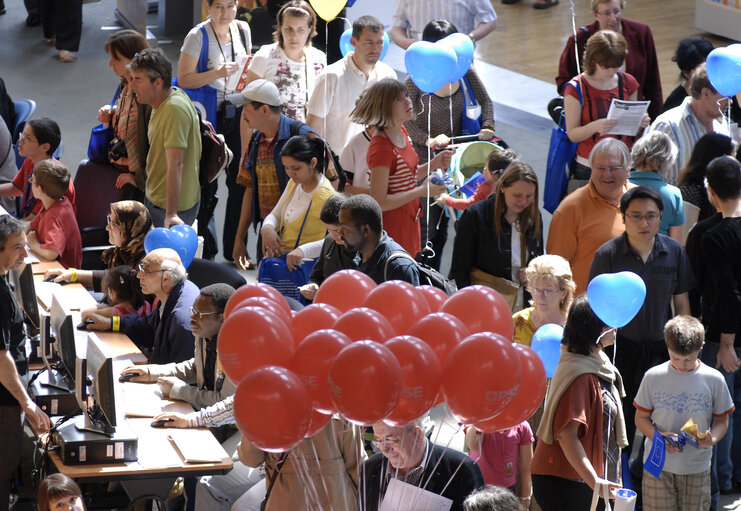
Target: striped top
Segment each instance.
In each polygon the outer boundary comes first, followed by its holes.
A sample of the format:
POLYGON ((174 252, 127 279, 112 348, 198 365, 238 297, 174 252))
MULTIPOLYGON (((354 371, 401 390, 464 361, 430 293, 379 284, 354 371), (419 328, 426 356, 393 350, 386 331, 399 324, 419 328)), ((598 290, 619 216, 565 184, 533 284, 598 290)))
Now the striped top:
POLYGON ((371 138, 366 159, 369 169, 380 166, 389 168, 389 176, 387 194, 393 194, 407 191, 416 188, 416 181, 415 177, 418 159, 406 129, 402 126, 402 132, 406 139, 406 146, 398 149, 383 131, 371 138))
MULTIPOLYGON (((667 169, 666 175, 662 176, 667 183, 675 185, 679 172, 690 158, 692 150, 697 141, 708 131, 696 116, 690 107, 691 97, 686 97, 680 106, 671 109, 659 115, 650 127, 650 131, 660 131, 668 135, 678 147, 678 153, 675 166, 667 169)), ((730 132, 727 123, 723 119, 713 121, 713 131, 730 136, 730 132)))

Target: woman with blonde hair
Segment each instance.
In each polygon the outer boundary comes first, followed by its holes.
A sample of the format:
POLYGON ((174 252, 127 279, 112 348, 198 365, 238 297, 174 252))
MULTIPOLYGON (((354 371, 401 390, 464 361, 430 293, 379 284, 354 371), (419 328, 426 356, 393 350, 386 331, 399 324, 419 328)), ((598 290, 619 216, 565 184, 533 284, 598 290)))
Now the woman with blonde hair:
MULTIPOLYGON (((569 139, 578 144, 572 174, 574 182, 570 183, 569 192, 587 182, 592 174, 588 161, 591 151, 599 140, 606 137, 616 124, 616 120, 606 119, 613 98, 634 101, 638 99, 639 84, 633 76, 619 70, 624 64, 627 53, 627 44, 625 39, 620 33, 604 29, 594 34, 588 39, 585 51, 583 72, 567 83, 564 90, 564 111, 566 127, 569 139)), ((620 135, 616 137, 631 147, 635 137, 620 135)), ((650 119, 646 114, 641 125, 643 129, 648 126, 650 119)))
POLYGON ((542 218, 537 204, 538 190, 538 179, 531 166, 516 159, 505 169, 496 186, 495 193, 485 200, 474 204, 465 211, 460 219, 454 246, 450 275, 460 288, 479 282, 484 283, 488 280, 511 281, 513 292, 510 301, 514 309, 520 310, 528 299, 522 286, 526 284, 525 269, 530 261, 543 253, 542 218))
POLYGON ((369 146, 366 160, 371 173, 370 194, 379 204, 383 212, 383 226, 387 233, 413 257, 421 251, 420 226, 421 205, 418 199, 427 195, 436 196, 445 191, 447 186, 432 183, 428 179, 420 185, 416 183, 434 169, 447 169, 453 151, 443 151, 426 164, 418 165, 418 156, 403 124, 415 116, 405 85, 394 79, 385 79, 375 83, 367 89, 350 115, 353 122, 376 129, 369 146))
POLYGON ((306 107, 317 79, 327 65, 326 55, 320 50, 313 47, 311 41, 316 34, 316 14, 308 3, 302 0, 291 0, 280 9, 277 16, 277 27, 274 33, 274 43, 262 46, 254 56, 249 65, 247 76, 247 84, 261 77, 275 83, 281 93, 281 110, 288 117, 301 121, 306 121, 306 107))
POLYGON ((562 256, 546 254, 537 257, 531 260, 525 271, 527 289, 531 295, 530 306, 514 314, 513 318, 515 327, 514 342, 525 345, 530 346, 533 335, 537 329, 546 324, 557 324, 563 326, 566 322, 567 314, 574 297, 576 286, 569 263, 562 256))

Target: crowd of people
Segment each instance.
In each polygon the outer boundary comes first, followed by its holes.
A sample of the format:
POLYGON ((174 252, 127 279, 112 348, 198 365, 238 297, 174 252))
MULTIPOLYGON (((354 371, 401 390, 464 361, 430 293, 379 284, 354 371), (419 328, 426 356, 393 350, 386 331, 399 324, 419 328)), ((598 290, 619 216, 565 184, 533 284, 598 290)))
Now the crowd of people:
MULTIPOLYGON (((371 15, 354 19, 350 43, 354 50, 335 60, 313 45, 319 18, 305 0, 278 2, 273 43, 256 42, 251 25, 238 19, 236 0, 207 0, 209 17, 186 35, 175 73, 169 59, 134 30, 117 30, 105 44, 110 67, 121 81, 111 104, 101 107, 96 118, 114 131, 107 157, 80 166, 116 168, 122 200, 111 204, 106 227, 111 247, 103 252, 101 269, 82 268, 82 240, 75 215, 84 198, 76 197, 71 172, 54 157, 62 137, 57 122, 44 117, 27 121, 16 147, 24 163, 0 187, 9 215, 0 216, 0 273, 22 265, 27 246, 43 259, 56 260, 65 268, 46 272, 56 282, 78 282, 105 296, 98 306, 81 312, 89 330, 124 332, 147 356, 150 364, 123 369, 133 382, 157 384, 163 397, 189 402, 195 412, 157 416, 176 428, 210 427, 221 443, 241 436, 234 468, 228 475, 201 477, 188 493, 197 510, 381 509, 384 498, 400 491, 398 483, 420 487, 451 500, 453 510, 588 509, 595 492, 611 495, 630 479, 643 509, 717 509, 719 494, 736 491, 741 484, 735 376, 741 366, 741 264, 741 169, 736 132, 730 126, 738 104, 716 92, 703 64, 713 45, 698 37, 680 41, 675 56, 682 82, 664 101, 652 33, 648 25, 623 18, 623 0, 590 0, 594 22, 576 31, 566 44, 558 66, 558 97, 549 106, 552 115, 563 115, 569 139, 578 144, 566 193, 546 228, 538 202, 540 183, 532 166, 512 150, 491 143, 481 162, 478 189, 465 196, 444 182, 455 152, 469 93, 481 107, 477 140, 495 138, 494 110, 485 84, 472 65, 463 78, 427 94, 381 61, 385 26, 371 15), (151 228, 197 223, 205 259, 213 259, 221 247, 226 264, 252 271, 265 259, 281 259, 289 272, 310 261, 314 268, 294 296, 310 304, 325 279, 339 270, 358 269, 378 284, 397 279, 418 287, 429 267, 439 270, 450 218, 457 218, 449 276, 459 288, 480 284, 498 290, 513 313, 515 343, 529 346, 541 325, 563 325, 561 355, 543 403, 532 416, 509 429, 491 434, 466 426, 465 453, 432 442, 424 417, 402 426, 378 422, 365 432, 337 414, 314 435, 284 453, 265 452, 235 429, 235 383, 221 370, 217 349, 225 308, 236 287, 221 281, 197 287, 177 251, 165 247, 145 252, 144 241, 151 228), (201 120, 189 94, 204 87, 214 93, 215 128, 235 157, 226 168, 226 221, 221 235, 215 231, 216 182, 203 182, 201 120), (646 299, 634 318, 618 329, 605 325, 584 295, 595 276, 631 271, 646 283, 646 299), (699 427, 695 445, 680 449, 668 441, 665 469, 658 478, 642 469, 656 434, 674 439, 690 417, 699 427), (635 136, 614 135, 607 113, 613 99, 651 101, 635 136), (249 230, 258 236, 254 258, 246 251, 249 230)), ((8 461, 0 472, 0 510, 4 508, 19 455, 22 412, 36 432, 49 429, 49 420, 22 387, 23 316, 6 279, 0 279, 0 451, 8 461)), ((459 31, 478 42, 497 26, 491 2, 479 0, 399 0, 390 36, 403 49, 420 39, 432 43, 459 31)), ((61 18, 76 16, 77 2, 41 1, 45 38, 60 49, 60 60, 72 61, 80 39, 61 18)), ((81 491, 73 481, 57 473, 42 481, 38 491, 38 509, 85 509, 81 491)), ((0 150, 13 147, 12 130, 0 123, 0 150)))

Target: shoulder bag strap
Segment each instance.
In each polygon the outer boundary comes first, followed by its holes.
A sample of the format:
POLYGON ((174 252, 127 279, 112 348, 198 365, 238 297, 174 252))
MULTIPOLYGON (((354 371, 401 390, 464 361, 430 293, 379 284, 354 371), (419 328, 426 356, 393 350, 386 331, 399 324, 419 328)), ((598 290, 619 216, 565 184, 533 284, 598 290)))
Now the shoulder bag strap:
MULTIPOLYGON (((624 99, 623 73, 619 71, 618 72, 618 89, 619 99, 622 100, 624 99)), ((618 135, 618 139, 622 141, 623 139, 623 135, 618 135)))
POLYGON ((202 24, 200 28, 202 35, 202 44, 201 51, 198 62, 196 71, 199 73, 207 72, 208 59, 209 47, 208 36, 207 32, 205 28, 205 24, 202 24))
POLYGON ((412 260, 416 265, 416 260, 405 251, 394 251, 389 255, 384 264, 384 281, 388 280, 387 279, 388 264, 394 259, 399 258, 406 258, 412 260))
MULTIPOLYGON (((302 233, 304 227, 313 201, 312 197, 308 206, 305 214, 301 226, 296 242, 294 249, 295 250, 299 246, 302 233)), ((321 186, 321 180, 320 183, 318 186, 321 186)), ((296 185, 299 186, 301 185, 296 185)))
POLYGON ((280 471, 283 465, 287 459, 289 452, 284 452, 281 456, 276 465, 275 471, 270 478, 270 481, 266 493, 265 497, 261 505, 260 509, 264 510, 280 471))

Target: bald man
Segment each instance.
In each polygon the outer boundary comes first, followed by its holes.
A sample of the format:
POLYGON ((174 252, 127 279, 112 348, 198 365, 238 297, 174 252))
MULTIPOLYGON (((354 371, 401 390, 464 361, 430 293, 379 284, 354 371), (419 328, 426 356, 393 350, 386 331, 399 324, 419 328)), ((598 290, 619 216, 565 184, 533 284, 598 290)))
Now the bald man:
POLYGON ((177 253, 173 249, 161 248, 152 251, 146 255, 136 269, 142 291, 145 295, 153 293, 159 300, 158 306, 143 318, 135 315, 107 318, 93 312, 84 314, 82 318, 94 320, 87 329, 122 331, 138 346, 151 351, 151 364, 162 364, 185 361, 194 357, 194 337, 190 329, 190 310, 199 294, 198 286, 187 280, 187 273, 177 253))

